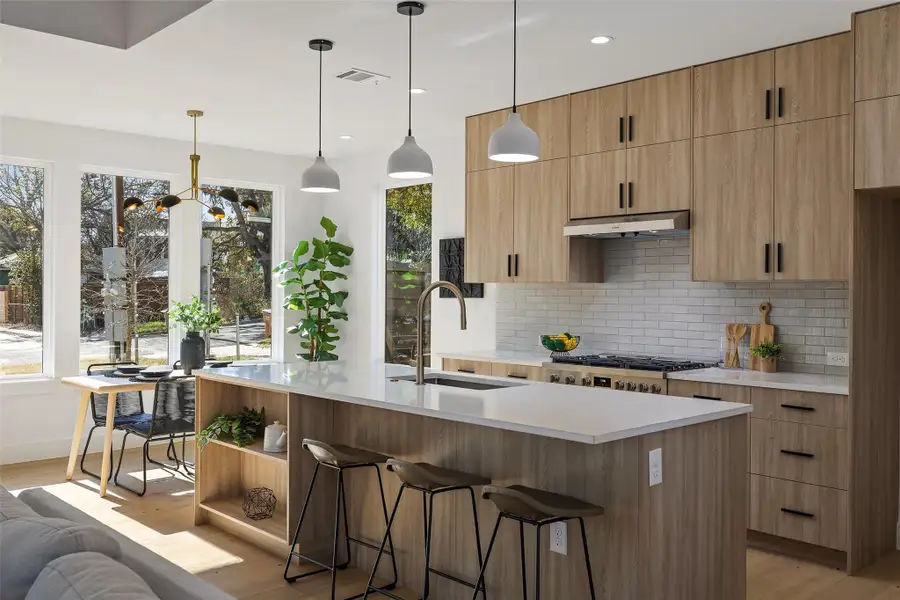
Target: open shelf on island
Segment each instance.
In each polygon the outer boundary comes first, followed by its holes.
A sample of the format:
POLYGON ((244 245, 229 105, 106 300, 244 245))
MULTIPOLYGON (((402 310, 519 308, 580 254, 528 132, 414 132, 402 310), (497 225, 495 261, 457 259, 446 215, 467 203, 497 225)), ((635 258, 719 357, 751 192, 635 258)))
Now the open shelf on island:
POLYGON ((287 452, 275 453, 263 452, 263 440, 258 440, 249 446, 243 447, 239 447, 229 440, 212 439, 208 442, 221 446, 267 459, 287 464, 287 452))
POLYGON ((243 497, 225 497, 201 502, 199 506, 203 509, 209 511, 238 524, 255 529, 260 532, 281 542, 287 542, 286 512, 280 502, 276 506, 276 510, 272 518, 257 520, 251 519, 244 514, 242 507, 243 497))

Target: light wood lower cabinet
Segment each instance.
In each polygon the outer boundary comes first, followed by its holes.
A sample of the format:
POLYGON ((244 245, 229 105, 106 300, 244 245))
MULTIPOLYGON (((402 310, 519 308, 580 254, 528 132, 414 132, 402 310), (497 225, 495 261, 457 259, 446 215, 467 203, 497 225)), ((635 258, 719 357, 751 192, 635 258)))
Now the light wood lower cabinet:
POLYGON ((753 417, 805 424, 842 428, 848 427, 849 400, 848 396, 762 388, 751 388, 751 401, 754 407, 753 417))
POLYGON ((689 139, 675 142, 650 145, 626 149, 626 170, 628 182, 626 193, 627 199, 626 206, 629 214, 650 213, 691 209, 691 143, 689 139))
POLYGON ((493 376, 536 381, 545 381, 543 367, 504 363, 492 363, 492 374, 493 376))
POLYGON ((492 375, 492 363, 488 361, 483 361, 445 358, 442 361, 442 370, 452 372, 475 374, 488 376, 492 375))
POLYGON ((756 475, 750 475, 750 528, 762 532, 838 550, 847 550, 848 532, 847 528, 848 492, 840 490, 756 475))
POLYGON ((750 469, 751 473, 811 484, 836 488, 844 490, 848 489, 849 469, 849 439, 847 430, 752 418, 751 423, 750 469))
POLYGON ((513 280, 512 262, 514 251, 514 212, 515 208, 514 187, 514 167, 509 166, 467 173, 466 182, 466 214, 465 281, 470 282, 504 282, 513 280))
POLYGON ((900 186, 900 113, 900 96, 857 102, 855 106, 855 144, 854 148, 855 166, 854 187, 858 190, 900 186))
POLYGON ((744 386, 728 385, 669 379, 667 383, 668 387, 668 395, 673 396, 717 400, 748 404, 750 403, 751 389, 744 386))

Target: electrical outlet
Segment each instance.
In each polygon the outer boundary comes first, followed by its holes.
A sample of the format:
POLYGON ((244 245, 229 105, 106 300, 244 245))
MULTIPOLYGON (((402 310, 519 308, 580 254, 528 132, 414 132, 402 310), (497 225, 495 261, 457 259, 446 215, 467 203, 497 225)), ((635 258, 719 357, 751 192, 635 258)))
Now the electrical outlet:
POLYGON ((849 353, 833 352, 828 352, 827 355, 827 365, 832 366, 849 367, 849 353))
POLYGON ((551 525, 551 529, 550 550, 563 555, 567 555, 567 526, 566 522, 558 522, 551 525))
POLYGON ((662 483, 663 479, 662 472, 662 452, 661 448, 650 450, 649 455, 649 485, 654 486, 662 483))

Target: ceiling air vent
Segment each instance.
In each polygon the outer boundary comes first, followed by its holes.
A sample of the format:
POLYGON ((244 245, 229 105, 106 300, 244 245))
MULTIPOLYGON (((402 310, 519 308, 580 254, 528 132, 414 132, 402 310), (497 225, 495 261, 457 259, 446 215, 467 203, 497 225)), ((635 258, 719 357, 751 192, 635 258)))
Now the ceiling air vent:
POLYGON ((389 79, 387 76, 356 68, 350 68, 339 73, 335 76, 339 79, 356 83, 377 84, 381 81, 389 79))

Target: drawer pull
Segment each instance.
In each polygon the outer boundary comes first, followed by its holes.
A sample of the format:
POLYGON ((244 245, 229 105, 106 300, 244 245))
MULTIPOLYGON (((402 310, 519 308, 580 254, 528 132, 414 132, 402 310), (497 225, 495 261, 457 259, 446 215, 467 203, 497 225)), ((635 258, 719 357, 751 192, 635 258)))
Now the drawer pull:
POLYGON ((522 379, 527 379, 527 375, 523 375, 511 373, 507 375, 509 378, 522 379))
POLYGON ((704 395, 694 394, 692 398, 711 400, 717 401, 721 401, 722 399, 721 397, 717 397, 704 395))
POLYGON ((781 404, 782 408, 795 410, 811 412, 815 411, 815 408, 813 407, 801 405, 787 404, 781 404))
POLYGON ((477 372, 476 371, 472 369, 467 369, 459 368, 458 367, 457 372, 470 374, 474 374, 477 372))
POLYGON ((814 519, 815 515, 811 513, 806 512, 793 509, 785 508, 780 508, 781 512, 801 517, 814 519))
POLYGON ((783 454, 797 457, 810 458, 814 458, 815 456, 814 454, 800 451, 787 450, 783 449, 779 451, 783 454))

